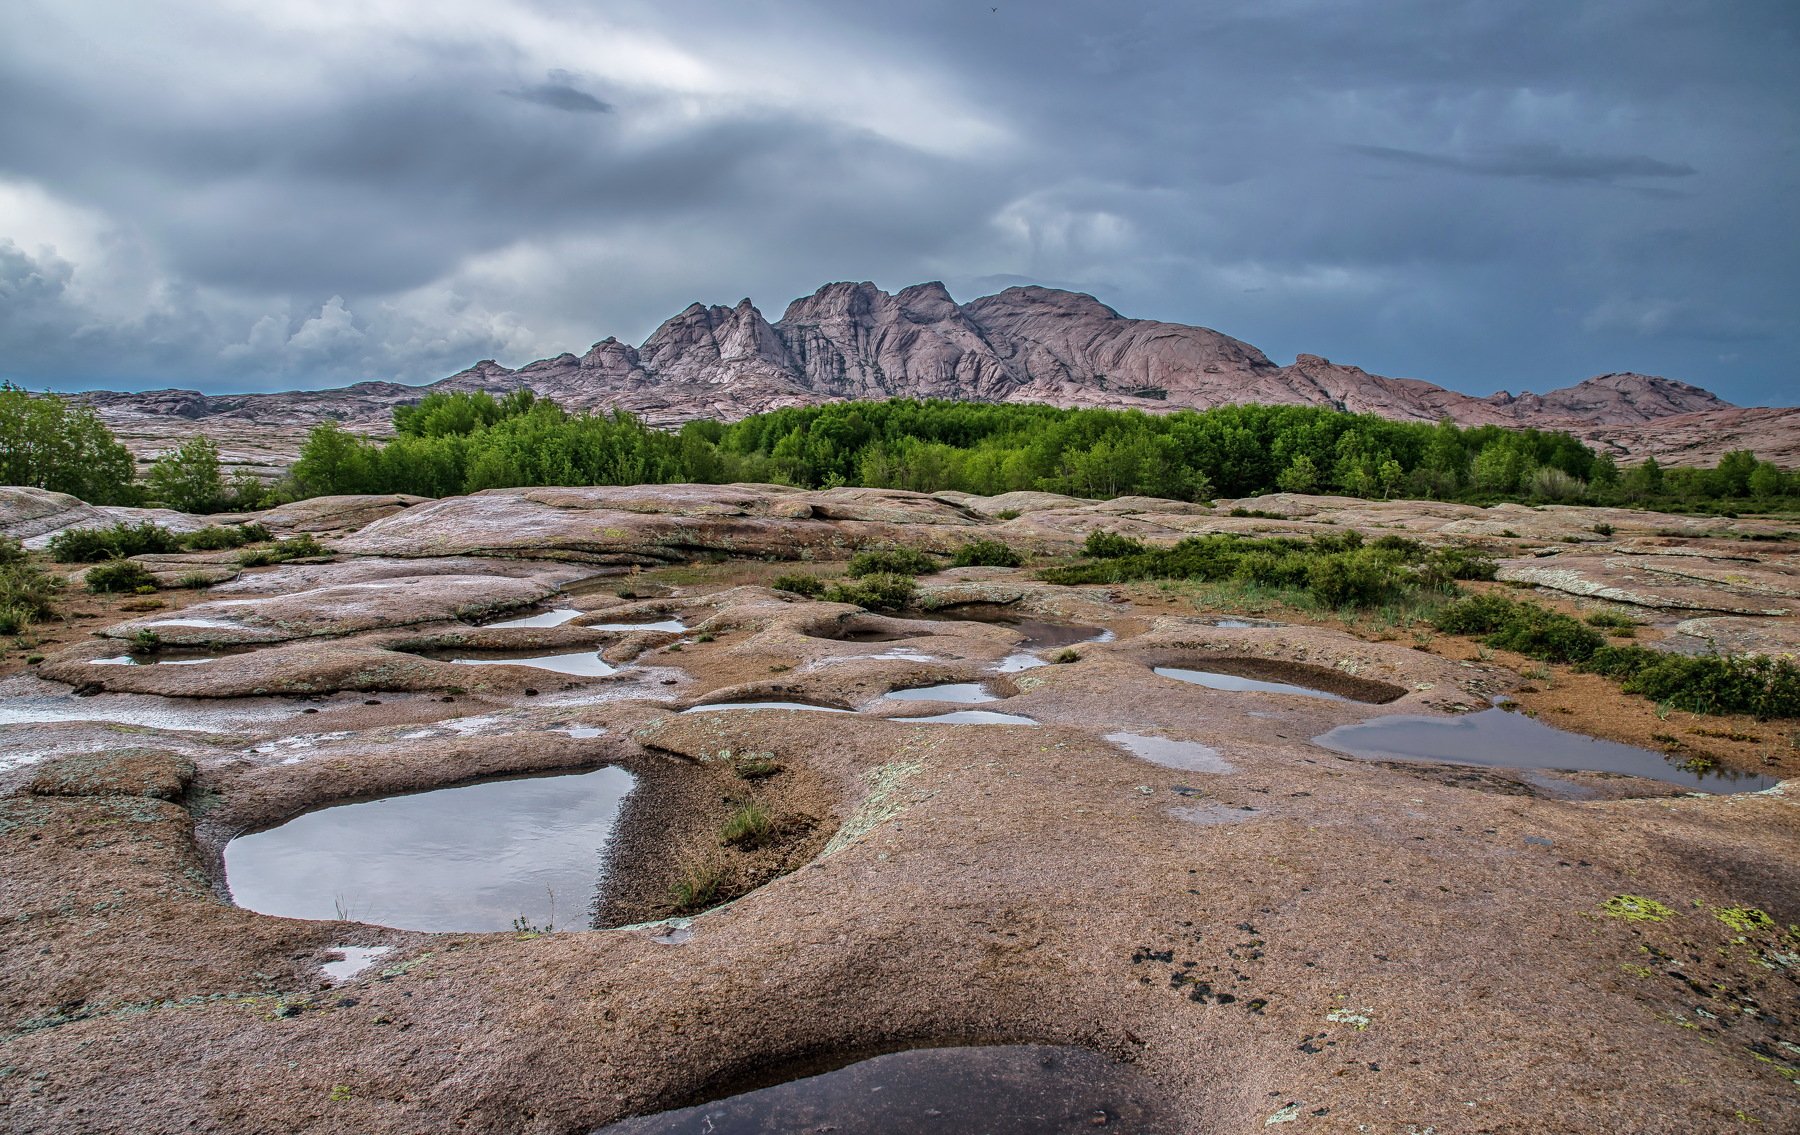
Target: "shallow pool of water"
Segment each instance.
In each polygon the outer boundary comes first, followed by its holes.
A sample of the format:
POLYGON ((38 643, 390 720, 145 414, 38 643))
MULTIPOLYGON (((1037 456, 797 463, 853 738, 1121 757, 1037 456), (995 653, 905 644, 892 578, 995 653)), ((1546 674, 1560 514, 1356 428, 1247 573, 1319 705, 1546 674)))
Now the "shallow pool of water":
POLYGON ((599 1130, 595 1135, 785 1135, 829 1131, 836 1135, 1070 1135, 1100 1130, 1130 1135, 1171 1132, 1184 1126, 1141 1073, 1084 1049, 1035 1045, 917 1049, 868 1059, 841 1068, 684 1109, 622 1121, 599 1130))
POLYGON ((1180 770, 1222 774, 1236 771, 1235 767, 1223 759, 1215 749, 1195 742, 1177 740, 1164 737, 1121 732, 1106 734, 1103 739, 1119 746, 1138 758, 1166 767, 1180 770))
POLYGON ((571 608, 555 608, 535 614, 483 624, 484 628, 491 629, 526 628, 545 628, 561 626, 581 616, 584 612, 571 608))
POLYGON ((1349 700, 1337 694, 1296 684, 1261 680, 1226 673, 1173 667, 1154 667, 1155 674, 1219 690, 1237 692, 1263 692, 1287 694, 1342 701, 1349 700))
POLYGON ((789 701, 743 701, 714 703, 693 706, 681 712, 692 713, 738 710, 778 709, 836 713, 848 713, 853 711, 839 708, 789 701))
POLYGON ((684 632, 689 628, 680 619, 670 618, 654 621, 597 623, 588 625, 588 629, 603 631, 624 632, 643 631, 677 633, 684 632))
POLYGON ((392 947, 386 946, 365 947, 347 946, 335 946, 331 950, 342 955, 340 959, 324 963, 320 969, 335 983, 351 979, 372 965, 376 960, 392 951, 392 947))
POLYGON ((441 659, 455 664, 472 665, 504 665, 525 666, 578 676, 603 676, 616 673, 618 668, 606 663, 598 653, 590 650, 543 655, 523 656, 507 656, 497 655, 454 657, 441 659))
POLYGON ((600 879, 601 857, 633 778, 625 770, 608 767, 590 772, 506 779, 320 808, 268 830, 237 837, 224 852, 228 888, 239 907, 282 917, 329 920, 343 918, 426 932, 511 930, 519 918, 532 927, 586 928, 600 879))
POLYGON ((886 699, 908 701, 939 701, 970 704, 997 701, 999 696, 990 693, 981 683, 946 683, 937 685, 893 690, 884 695, 886 699))
POLYGON ((105 658, 88 660, 90 665, 142 666, 157 665, 193 665, 215 661, 216 656, 212 655, 192 657, 164 657, 153 654, 141 655, 127 654, 105 658))
POLYGON ((1442 762, 1522 769, 1611 772, 1640 776, 1707 792, 1730 793, 1761 790, 1778 782, 1773 777, 1727 770, 1694 771, 1657 752, 1557 729, 1525 714, 1495 708, 1452 718, 1397 715, 1341 726, 1314 739, 1318 745, 1358 758, 1442 762))
POLYGON ((1004 725, 1017 725, 1034 726, 1038 724, 1035 720, 1024 716, 986 710, 967 710, 929 716, 892 719, 913 723, 985 724, 1004 725))

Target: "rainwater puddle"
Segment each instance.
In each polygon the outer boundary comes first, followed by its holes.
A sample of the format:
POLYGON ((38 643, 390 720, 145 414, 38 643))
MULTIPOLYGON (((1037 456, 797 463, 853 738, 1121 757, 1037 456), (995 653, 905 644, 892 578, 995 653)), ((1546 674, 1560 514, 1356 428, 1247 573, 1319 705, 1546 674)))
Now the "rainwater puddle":
POLYGON ((160 657, 156 655, 139 656, 128 654, 105 658, 88 660, 90 665, 140 666, 161 665, 194 665, 215 661, 217 656, 211 655, 184 658, 176 657, 160 657))
POLYGON ((597 1135, 766 1135, 829 1131, 837 1135, 1072 1135, 1101 1129, 1126 1135, 1168 1132, 1184 1125, 1140 1072, 1084 1049, 1035 1045, 919 1049, 880 1056, 830 1071, 684 1109, 622 1121, 600 1130, 597 1135))
POLYGON ((1035 720, 1019 715, 983 710, 966 710, 931 716, 889 719, 913 723, 988 724, 1034 726, 1038 724, 1035 720))
POLYGON ((575 739, 588 739, 600 736, 606 733, 605 728, 594 726, 577 724, 558 728, 554 731, 563 733, 575 739))
POLYGON ((973 704, 1000 700, 997 695, 990 693, 981 683, 948 683, 929 686, 895 690, 884 695, 885 699, 907 701, 923 700, 973 704))
MULTIPOLYGON (((169 618, 152 620, 142 625, 149 628, 170 627, 242 630, 244 625, 227 620, 199 617, 169 618)), ((245 600, 231 601, 214 601, 220 604, 228 602, 244 603, 253 602, 245 600)))
POLYGON ((606 663, 597 652, 589 650, 545 655, 517 656, 495 655, 455 657, 441 659, 455 664, 472 665, 504 665, 525 666, 578 676, 606 676, 617 672, 618 668, 606 663))
POLYGON ((880 653, 868 656, 872 659, 879 660, 898 660, 930 662, 939 660, 934 656, 911 647, 899 646, 880 653))
POLYGON ((534 628, 547 628, 561 626, 581 616, 584 612, 571 608, 556 608, 531 615, 483 624, 484 629, 534 628))
POLYGON ((1223 759, 1216 750, 1202 744, 1156 736, 1140 735, 1127 732, 1116 732, 1105 735, 1103 739, 1124 749, 1139 758, 1161 766, 1186 771, 1222 774, 1236 772, 1235 767, 1223 759))
POLYGON ((350 919, 417 931, 498 931, 512 929, 518 920, 531 927, 585 928, 600 880, 601 854, 611 836, 622 801, 635 782, 628 772, 610 767, 589 772, 505 779, 320 808, 277 827, 232 839, 224 851, 227 882, 235 903, 243 908, 275 916, 319 920, 350 919))
POLYGON ((657 621, 600 623, 587 625, 588 629, 603 631, 625 632, 640 631, 679 633, 688 630, 687 625, 679 619, 671 618, 657 621))
POLYGON ((212 709, 189 706, 186 699, 179 700, 136 694, 104 694, 88 697, 30 695, 0 699, 0 725, 64 722, 106 722, 149 729, 182 732, 243 732, 249 724, 284 719, 294 715, 293 709, 234 706, 228 708, 212 709))
POLYGON ((850 713, 850 710, 790 701, 744 701, 713 703, 694 706, 681 712, 687 713, 714 712, 718 711, 774 709, 837 713, 850 713))
POLYGON ((1381 760, 1434 761, 1508 768, 1606 772, 1635 775, 1713 793, 1733 793, 1762 790, 1778 782, 1776 778, 1721 769, 1694 772, 1657 752, 1557 729, 1523 714, 1496 708, 1452 718, 1397 715, 1341 726, 1314 739, 1316 744, 1352 757, 1381 760))
POLYGON ((1011 627, 1023 636, 1015 652, 1008 655, 991 668, 997 673, 1013 673, 1050 664, 1041 654, 1086 643, 1101 643, 1113 641, 1116 636, 1110 629, 1078 624, 1029 619, 981 618, 972 621, 992 622, 1011 627))
POLYGON ((1219 672, 1170 667, 1154 667, 1155 674, 1213 689, 1236 692, 1263 692, 1287 694, 1341 701, 1351 700, 1340 695, 1295 684, 1261 680, 1219 672))
POLYGON ((379 958, 391 952, 393 948, 388 946, 367 947, 345 946, 332 946, 331 950, 343 955, 342 959, 324 963, 320 968, 334 984, 349 980, 365 970, 379 958))

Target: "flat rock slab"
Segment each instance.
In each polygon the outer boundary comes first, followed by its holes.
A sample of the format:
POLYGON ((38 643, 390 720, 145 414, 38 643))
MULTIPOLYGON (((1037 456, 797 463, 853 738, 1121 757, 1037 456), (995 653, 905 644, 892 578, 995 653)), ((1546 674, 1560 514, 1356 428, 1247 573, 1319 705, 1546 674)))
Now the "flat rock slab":
POLYGON ((1759 573, 1734 560, 1716 563, 1692 557, 1676 563, 1666 556, 1593 555, 1574 553, 1538 559, 1505 561, 1497 574, 1501 581, 1522 582, 1573 595, 1596 598, 1641 607, 1777 617, 1791 615, 1796 605, 1767 590, 1729 581, 1738 578, 1750 580, 1759 573))

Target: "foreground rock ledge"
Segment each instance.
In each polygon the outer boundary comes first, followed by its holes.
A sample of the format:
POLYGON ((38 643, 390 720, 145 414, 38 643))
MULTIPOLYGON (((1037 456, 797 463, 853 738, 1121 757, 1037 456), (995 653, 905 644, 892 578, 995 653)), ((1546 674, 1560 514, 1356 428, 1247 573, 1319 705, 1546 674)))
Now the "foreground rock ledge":
MULTIPOLYGON (((1448 540, 1483 511, 1423 503, 1263 497, 1270 520, 1170 502, 1018 500, 744 486, 510 491, 401 507, 336 539, 338 561, 246 573, 228 586, 245 628, 191 627, 193 646, 274 644, 174 670, 93 666, 110 644, 74 647, 42 676, 0 681, 0 708, 83 707, 121 719, 0 723, 0 872, 9 918, 0 925, 0 1123, 9 1131, 582 1131, 790 1063, 925 1043, 1011 1041, 1083 1045, 1135 1064, 1177 1098, 1192 1132, 1251 1132, 1292 1113, 1296 1131, 1733 1130, 1751 1120, 1780 1131, 1797 1115, 1799 783, 1741 796, 1688 796, 1624 777, 1587 800, 1554 799, 1503 775, 1463 778, 1342 758, 1309 743, 1331 726, 1387 714, 1465 710, 1522 684, 1511 671, 1309 626, 1216 627, 1101 588, 1052 588, 1005 570, 953 573, 929 584, 936 599, 1112 628, 1065 663, 996 675, 1020 636, 1004 623, 882 618, 736 581, 658 586, 656 572, 628 582, 648 600, 582 584, 581 575, 705 554, 834 558, 867 541, 947 549, 980 534, 1052 551, 1099 526, 1161 540, 1206 530, 1302 531, 1348 523, 1448 540), (682 784, 725 785, 726 751, 774 760, 796 786, 774 802, 816 825, 758 887, 725 906, 668 924, 541 936, 419 933, 257 916, 222 901, 217 851, 233 833, 321 802, 505 773, 617 763, 682 784), (427 646, 603 650, 626 672, 598 680, 420 660, 427 646), (894 688, 981 680, 1031 726, 959 726, 906 719, 957 707, 883 704, 894 688), (1150 668, 1212 659, 1328 685, 1362 701, 1214 691, 1157 677, 1150 668), (473 631, 458 619, 487 576, 497 607, 549 598, 593 614, 554 630, 473 631), (1184 769, 1148 763, 1105 738, 1120 732, 1198 743, 1213 756, 1184 769), (393 946, 374 969, 331 988, 318 967, 337 945, 393 946), (852 715, 776 710, 681 714, 688 705, 750 698, 840 705, 852 715), (586 624, 678 616, 686 635, 591 631, 586 624), (71 698, 69 674, 117 669, 101 694, 71 698)), ((1792 616, 1745 613, 1778 607, 1792 546, 1744 539, 1760 521, 1673 537, 1684 520, 1625 513, 1602 540, 1584 509, 1510 516, 1491 546, 1510 559, 1599 574, 1620 558, 1676 591, 1634 588, 1633 610, 1678 636, 1792 641, 1792 616)), ((653 874, 713 837, 697 793, 623 847, 653 874)), ((652 916, 659 889, 649 886, 616 908, 652 916)))

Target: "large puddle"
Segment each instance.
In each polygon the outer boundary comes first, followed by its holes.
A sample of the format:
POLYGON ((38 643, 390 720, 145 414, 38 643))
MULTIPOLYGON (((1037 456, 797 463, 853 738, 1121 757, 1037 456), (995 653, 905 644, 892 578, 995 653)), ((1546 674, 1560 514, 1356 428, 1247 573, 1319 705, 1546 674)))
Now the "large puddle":
POLYGON ((1560 730, 1521 713, 1496 708, 1451 718, 1400 715, 1340 726, 1314 739, 1317 744, 1345 755, 1367 759, 1446 762, 1507 768, 1606 772, 1639 776, 1707 792, 1732 793, 1761 790, 1777 783, 1777 778, 1731 770, 1696 768, 1657 752, 1560 730))
POLYGON ((1139 1072, 1084 1049, 1034 1045, 919 1049, 880 1056, 828 1072, 684 1109, 622 1121, 599 1130, 595 1135, 788 1135, 817 1132, 841 1135, 1072 1135, 1100 1130, 1135 1135, 1170 1132, 1186 1126, 1139 1072))
POLYGON ((554 608, 534 614, 482 624, 485 629, 542 628, 549 628, 561 626, 581 616, 584 612, 571 608, 554 608))
POLYGON ((693 706, 681 712, 690 713, 715 712, 733 710, 760 710, 764 709, 797 710, 834 713, 848 713, 853 711, 845 709, 791 701, 741 701, 713 703, 693 706))
POLYGON ((1290 683, 1263 680, 1215 671, 1207 671, 1173 667, 1154 667, 1153 672, 1159 675, 1217 690, 1237 692, 1265 692, 1295 695, 1341 701, 1350 700, 1335 693, 1290 683))
POLYGON ((348 919, 419 931, 497 931, 523 927, 587 928, 601 875, 601 857, 633 778, 625 770, 609 767, 589 772, 505 779, 326 807, 304 814, 280 826, 232 839, 224 853, 228 886, 237 905, 264 914, 303 919, 348 919))
POLYGON ((687 625, 679 619, 671 618, 662 620, 631 622, 617 622, 588 624, 588 629, 601 631, 624 632, 654 632, 679 633, 688 630, 687 625))
POLYGON ((969 704, 998 701, 1000 697, 991 693, 981 683, 946 683, 937 685, 894 690, 884 695, 886 699, 908 701, 938 701, 969 704))
POLYGON ((1036 726, 1037 722, 1031 718, 1019 715, 987 710, 965 710, 929 716, 889 719, 911 723, 982 724, 1036 726))
POLYGON ((587 650, 573 652, 538 655, 497 655, 447 657, 440 660, 463 665, 502 665, 525 666, 578 676, 604 676, 616 673, 619 669, 604 661, 596 651, 587 650))

